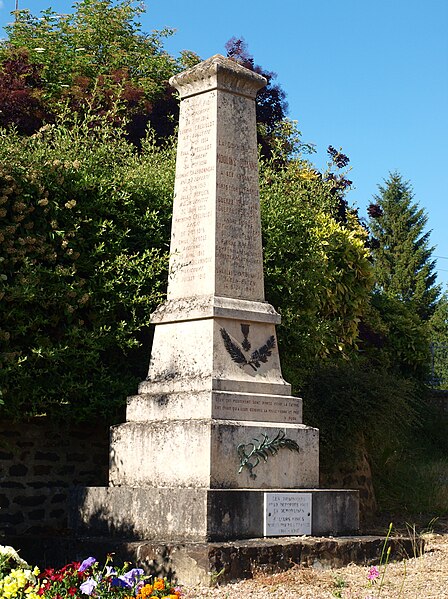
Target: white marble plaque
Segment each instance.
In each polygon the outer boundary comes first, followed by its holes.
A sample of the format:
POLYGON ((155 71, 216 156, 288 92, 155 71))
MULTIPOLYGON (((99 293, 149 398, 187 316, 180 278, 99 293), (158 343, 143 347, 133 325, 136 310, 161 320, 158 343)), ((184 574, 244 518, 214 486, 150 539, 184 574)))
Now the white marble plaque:
POLYGON ((312 493, 277 493, 273 492, 264 494, 264 536, 292 536, 311 535, 312 501, 312 493))

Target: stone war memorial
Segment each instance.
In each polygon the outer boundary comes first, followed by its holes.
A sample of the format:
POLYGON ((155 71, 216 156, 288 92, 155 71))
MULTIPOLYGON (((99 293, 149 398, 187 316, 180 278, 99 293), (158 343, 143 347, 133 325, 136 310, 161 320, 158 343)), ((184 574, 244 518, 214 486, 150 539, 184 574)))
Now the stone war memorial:
POLYGON ((109 486, 79 489, 75 518, 77 532, 118 535, 138 543, 138 560, 155 561, 170 553, 171 567, 184 582, 205 581, 210 569, 210 548, 242 540, 282 537, 354 534, 359 526, 357 491, 319 489, 319 431, 303 424, 301 399, 292 396, 290 386, 282 377, 275 327, 281 320, 274 308, 265 301, 259 197, 255 103, 256 92, 267 83, 263 77, 218 54, 171 79, 181 98, 167 300, 151 315, 155 330, 148 375, 139 387, 137 395, 128 398, 126 422, 111 428, 109 486))

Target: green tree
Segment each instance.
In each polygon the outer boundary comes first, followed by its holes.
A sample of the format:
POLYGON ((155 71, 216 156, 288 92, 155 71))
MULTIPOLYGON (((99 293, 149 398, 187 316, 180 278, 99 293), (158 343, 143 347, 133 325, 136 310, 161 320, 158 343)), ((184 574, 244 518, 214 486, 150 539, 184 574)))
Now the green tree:
POLYGON ((439 299, 434 313, 429 322, 432 358, 431 371, 432 384, 436 387, 444 389, 448 389, 448 294, 446 293, 439 299))
POLYGON ((369 225, 376 242, 373 247, 374 271, 377 288, 391 297, 395 297, 410 305, 423 320, 427 320, 434 311, 440 288, 436 283, 435 262, 432 258, 434 248, 429 245, 430 231, 425 230, 428 218, 424 210, 415 201, 410 183, 403 180, 400 173, 391 173, 384 186, 379 186, 379 195, 375 196, 376 203, 370 205, 369 210, 370 219, 369 225))
MULTIPOLYGON (((168 83, 170 76, 199 60, 192 52, 184 52, 177 61, 163 49, 163 40, 174 32, 168 29, 147 34, 143 32, 138 19, 144 8, 132 0, 83 0, 74 4, 73 13, 61 15, 50 9, 43 11, 38 18, 26 10, 17 11, 15 21, 6 28, 8 37, 0 43, 0 71, 7 69, 11 61, 19 61, 33 65, 38 74, 31 82, 28 76, 27 89, 34 88, 35 95, 43 99, 46 112, 54 116, 60 114, 68 103, 71 110, 83 113, 94 110, 98 115, 108 114, 121 123, 126 115, 129 133, 138 141, 142 136, 148 123, 163 136, 172 133, 178 108, 178 104, 168 83), (121 111, 110 111, 120 106, 121 111)), ((8 124, 0 116, 0 125, 8 124)), ((0 102, 2 97, 0 77, 0 102)), ((23 82, 16 82, 20 89, 23 82)))

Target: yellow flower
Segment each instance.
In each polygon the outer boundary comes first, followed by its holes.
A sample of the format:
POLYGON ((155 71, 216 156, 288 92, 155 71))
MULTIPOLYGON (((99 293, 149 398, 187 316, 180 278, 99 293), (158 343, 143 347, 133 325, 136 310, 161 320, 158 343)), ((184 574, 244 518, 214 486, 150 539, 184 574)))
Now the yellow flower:
POLYGON ((164 590, 165 588, 165 581, 162 579, 157 579, 154 583, 154 590, 164 590))
POLYGON ((150 584, 145 584, 140 590, 139 594, 137 595, 137 599, 146 599, 146 598, 151 596, 153 590, 153 586, 150 584))
POLYGON ((300 173, 300 177, 305 180, 309 180, 308 181, 316 179, 318 176, 316 172, 307 168, 304 168, 300 173))

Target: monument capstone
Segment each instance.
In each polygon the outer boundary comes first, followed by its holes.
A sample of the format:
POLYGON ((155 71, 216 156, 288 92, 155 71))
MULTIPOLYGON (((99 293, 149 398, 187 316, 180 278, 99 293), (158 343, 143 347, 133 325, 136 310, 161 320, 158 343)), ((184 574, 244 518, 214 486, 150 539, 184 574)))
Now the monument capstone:
POLYGON ((302 400, 291 395, 291 387, 282 377, 275 326, 281 320, 274 308, 265 301, 264 293, 258 174, 255 102, 256 92, 267 83, 263 77, 218 54, 171 79, 181 98, 167 300, 151 315, 155 330, 148 375, 135 396, 128 398, 126 422, 111 428, 110 487, 85 489, 77 518, 86 525, 100 513, 109 531, 131 529, 133 537, 158 542, 204 542, 282 535, 354 533, 358 528, 358 499, 356 491, 319 489, 319 431, 302 423, 302 400))

